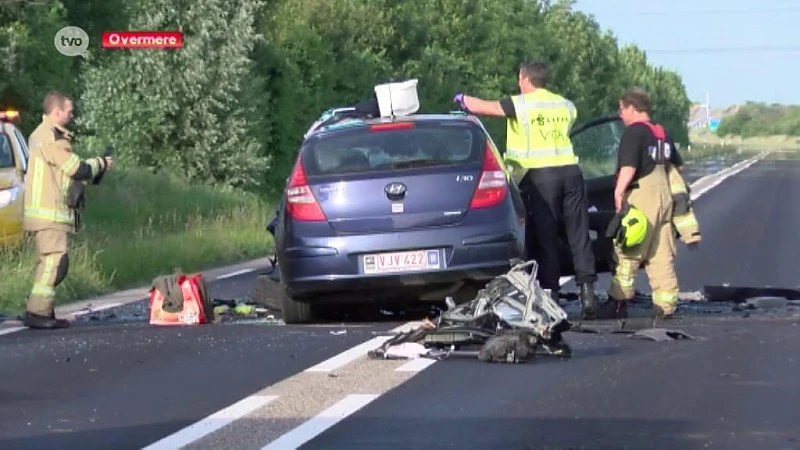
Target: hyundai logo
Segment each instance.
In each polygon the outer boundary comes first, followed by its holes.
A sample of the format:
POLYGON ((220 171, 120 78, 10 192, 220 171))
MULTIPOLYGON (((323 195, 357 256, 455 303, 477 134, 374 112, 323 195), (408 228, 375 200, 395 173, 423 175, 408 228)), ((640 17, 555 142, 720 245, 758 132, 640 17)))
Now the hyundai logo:
POLYGON ((392 196, 399 196, 405 194, 407 189, 406 185, 402 183, 398 182, 394 182, 385 186, 384 190, 387 195, 392 196))

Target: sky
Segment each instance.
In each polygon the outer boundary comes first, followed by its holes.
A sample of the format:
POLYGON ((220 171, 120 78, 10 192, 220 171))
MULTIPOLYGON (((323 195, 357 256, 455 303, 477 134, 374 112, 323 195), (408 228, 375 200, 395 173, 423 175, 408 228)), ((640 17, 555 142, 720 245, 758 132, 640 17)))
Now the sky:
POLYGON ((646 51, 651 64, 674 70, 681 75, 690 100, 705 103, 707 91, 711 109, 752 101, 789 104, 800 104, 800 0, 578 0, 573 8, 592 15, 601 27, 614 33, 620 45, 634 44, 646 51))

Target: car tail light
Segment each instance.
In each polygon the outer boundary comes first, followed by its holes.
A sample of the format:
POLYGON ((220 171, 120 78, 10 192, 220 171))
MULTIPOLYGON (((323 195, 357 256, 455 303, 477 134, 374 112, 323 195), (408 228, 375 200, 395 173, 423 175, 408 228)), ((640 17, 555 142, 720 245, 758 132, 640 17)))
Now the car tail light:
POLYGON ((376 124, 370 126, 370 131, 381 131, 390 130, 405 129, 409 129, 414 127, 414 122, 397 122, 395 123, 376 124))
POLYGON ((485 152, 481 177, 470 204, 470 209, 477 209, 495 206, 504 201, 508 193, 508 183, 505 172, 493 151, 491 145, 487 142, 485 148, 485 152))
POLYGON ((298 158, 296 165, 292 173, 286 190, 287 204, 287 208, 289 216, 298 221, 325 221, 326 218, 309 185, 307 179, 302 162, 302 158, 298 158))

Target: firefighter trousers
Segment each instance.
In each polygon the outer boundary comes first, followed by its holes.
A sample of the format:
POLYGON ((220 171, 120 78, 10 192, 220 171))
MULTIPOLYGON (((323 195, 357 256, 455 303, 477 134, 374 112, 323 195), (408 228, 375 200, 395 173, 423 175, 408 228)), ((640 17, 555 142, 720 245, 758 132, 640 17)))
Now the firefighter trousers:
POLYGON ((525 205, 527 214, 526 227, 526 257, 536 259, 539 265, 538 278, 543 289, 549 289, 557 293, 560 287, 559 283, 561 263, 560 258, 559 237, 563 226, 575 269, 575 280, 578 285, 596 281, 595 264, 589 232, 589 221, 588 204, 583 176, 578 164, 565 166, 529 169, 520 182, 520 189, 525 205))
POLYGON ((635 296, 634 283, 639 267, 644 266, 652 292, 653 304, 658 306, 667 314, 673 313, 677 307, 679 289, 675 268, 676 245, 674 231, 672 227, 672 196, 666 172, 659 166, 650 174, 638 180, 638 187, 626 192, 625 199, 628 203, 642 211, 648 220, 648 230, 643 242, 635 247, 624 249, 615 246, 614 258, 617 265, 611 281, 608 293, 613 300, 626 301, 631 299, 635 296))
POLYGON ((52 229, 44 229, 34 232, 34 236, 37 254, 37 262, 32 289, 27 304, 27 311, 34 314, 53 317, 54 313, 55 288, 66 278, 69 264, 68 251, 69 235, 67 231, 52 229))

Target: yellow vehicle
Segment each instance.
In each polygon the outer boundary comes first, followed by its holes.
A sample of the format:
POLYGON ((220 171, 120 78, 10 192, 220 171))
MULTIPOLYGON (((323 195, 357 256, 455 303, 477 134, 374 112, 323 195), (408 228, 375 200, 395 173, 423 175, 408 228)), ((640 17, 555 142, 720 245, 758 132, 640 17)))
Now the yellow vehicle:
POLYGON ((6 111, 0 111, 0 248, 16 247, 23 242, 25 234, 23 226, 24 184, 24 177, 27 171, 28 151, 26 140, 15 124, 19 118, 19 112, 11 110, 6 111))

